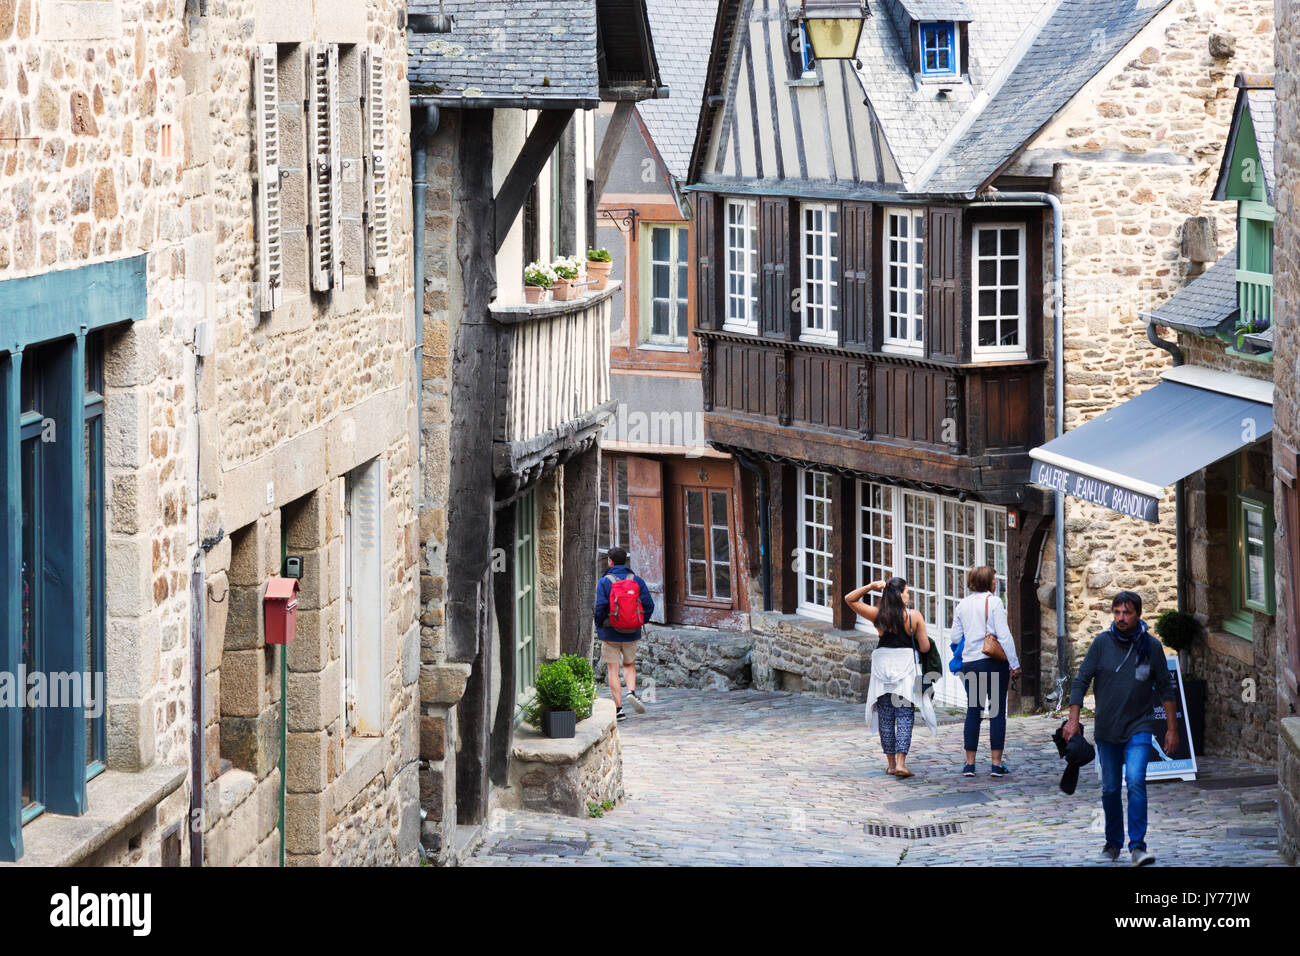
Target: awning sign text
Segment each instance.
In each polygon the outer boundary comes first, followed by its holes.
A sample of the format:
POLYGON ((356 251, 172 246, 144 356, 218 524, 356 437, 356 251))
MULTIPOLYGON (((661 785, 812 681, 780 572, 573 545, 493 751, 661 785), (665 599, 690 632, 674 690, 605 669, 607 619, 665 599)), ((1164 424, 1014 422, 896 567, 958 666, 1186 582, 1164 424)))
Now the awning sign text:
POLYGON ((1158 500, 1153 497, 1039 461, 1034 461, 1031 468, 1031 481, 1035 484, 1118 512, 1127 516, 1151 523, 1158 522, 1158 500))

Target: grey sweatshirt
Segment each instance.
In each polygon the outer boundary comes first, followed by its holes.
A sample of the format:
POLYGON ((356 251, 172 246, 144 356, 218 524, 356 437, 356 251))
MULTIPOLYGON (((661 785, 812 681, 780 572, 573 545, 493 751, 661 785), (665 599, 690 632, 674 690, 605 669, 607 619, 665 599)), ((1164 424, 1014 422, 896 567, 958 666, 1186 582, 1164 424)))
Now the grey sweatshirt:
POLYGON ((1150 722, 1160 701, 1177 701, 1173 676, 1166 663, 1161 644, 1148 630, 1145 622, 1139 621, 1139 635, 1129 644, 1120 643, 1113 627, 1101 633, 1091 645, 1073 683, 1070 696, 1070 706, 1081 706, 1090 683, 1094 685, 1096 708, 1093 738, 1117 743, 1127 742, 1134 734, 1150 729, 1150 722), (1144 663, 1148 664, 1148 673, 1139 680, 1138 669, 1143 641, 1148 642, 1144 663))

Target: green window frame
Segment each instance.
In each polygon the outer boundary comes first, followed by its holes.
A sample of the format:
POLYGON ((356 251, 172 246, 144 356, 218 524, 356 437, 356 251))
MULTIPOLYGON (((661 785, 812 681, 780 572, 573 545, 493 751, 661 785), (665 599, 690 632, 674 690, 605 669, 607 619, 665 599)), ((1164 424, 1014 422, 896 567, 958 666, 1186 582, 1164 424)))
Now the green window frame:
POLYGON ((536 626, 537 565, 536 548, 537 537, 535 490, 531 490, 516 501, 515 512, 514 557, 515 645, 515 681, 516 687, 514 721, 517 726, 522 718, 522 708, 534 697, 537 668, 536 626))
POLYGON ((1237 579, 1241 607, 1249 610, 1271 615, 1275 612, 1274 591, 1274 561, 1273 546, 1274 520, 1271 496, 1259 492, 1243 491, 1237 497, 1237 579))
POLYGON ((1238 266, 1236 274, 1240 314, 1243 321, 1252 316, 1271 321, 1274 261, 1274 229, 1275 211, 1265 203, 1254 201, 1241 201, 1238 210, 1238 266))

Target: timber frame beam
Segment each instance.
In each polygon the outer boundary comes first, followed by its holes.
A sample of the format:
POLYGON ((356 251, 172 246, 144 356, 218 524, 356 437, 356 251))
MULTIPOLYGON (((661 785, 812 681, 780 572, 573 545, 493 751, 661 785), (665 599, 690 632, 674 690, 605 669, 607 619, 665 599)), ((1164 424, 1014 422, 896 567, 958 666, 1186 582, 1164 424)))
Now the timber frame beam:
POLYGON ((510 228, 519 214, 532 187, 572 119, 574 110, 570 109, 542 110, 493 202, 494 236, 494 251, 499 252, 510 228))

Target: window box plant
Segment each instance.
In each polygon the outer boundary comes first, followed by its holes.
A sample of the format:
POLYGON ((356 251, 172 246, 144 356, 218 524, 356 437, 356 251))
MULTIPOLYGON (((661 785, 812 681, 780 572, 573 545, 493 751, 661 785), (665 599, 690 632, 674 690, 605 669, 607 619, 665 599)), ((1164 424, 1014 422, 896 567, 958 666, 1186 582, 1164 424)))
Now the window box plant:
POLYGON ((1271 322, 1269 318, 1254 315, 1250 315, 1239 321, 1233 330, 1236 337, 1236 347, 1240 352, 1247 345, 1246 336, 1260 334, 1270 329, 1271 322))
POLYGON ((573 738, 576 733, 576 722, 590 717, 596 693, 595 676, 590 661, 578 655, 564 655, 559 659, 539 667, 535 683, 536 695, 523 709, 523 721, 539 728, 545 736, 553 738, 573 738))
POLYGON ((605 248, 587 250, 587 272, 591 279, 591 285, 594 290, 602 290, 606 287, 612 267, 611 253, 605 248))
POLYGON ((547 264, 532 261, 524 270, 524 283, 525 301, 529 304, 536 304, 542 300, 547 290, 553 286, 557 278, 555 271, 547 264))
POLYGON ((579 275, 581 264, 575 255, 557 259, 550 265, 557 277, 553 287, 553 298, 558 301, 565 301, 575 297, 575 291, 574 286, 579 275))

